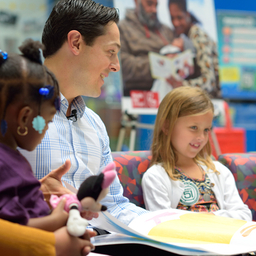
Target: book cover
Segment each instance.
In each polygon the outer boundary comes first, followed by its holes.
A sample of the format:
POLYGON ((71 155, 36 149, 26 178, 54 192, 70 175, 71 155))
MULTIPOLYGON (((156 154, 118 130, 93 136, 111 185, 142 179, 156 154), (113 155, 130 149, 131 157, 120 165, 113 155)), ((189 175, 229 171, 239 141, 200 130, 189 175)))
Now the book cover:
POLYGON ((172 58, 153 52, 149 52, 149 57, 151 73, 151 76, 156 79, 164 79, 168 78, 172 76, 177 80, 182 80, 194 72, 193 55, 190 49, 189 49, 177 54, 176 56, 172 58))

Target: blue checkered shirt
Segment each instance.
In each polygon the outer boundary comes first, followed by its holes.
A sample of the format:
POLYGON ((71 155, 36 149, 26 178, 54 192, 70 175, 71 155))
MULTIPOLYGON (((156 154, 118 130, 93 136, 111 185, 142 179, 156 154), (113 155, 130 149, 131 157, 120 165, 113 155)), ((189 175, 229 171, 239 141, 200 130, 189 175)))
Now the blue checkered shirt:
MULTIPOLYGON (((100 173, 107 164, 113 161, 109 144, 109 138, 105 126, 99 116, 85 105, 83 98, 79 96, 72 101, 71 111, 76 108, 77 112, 77 121, 67 119, 66 114, 68 106, 68 102, 65 97, 61 94, 61 109, 55 116, 53 122, 49 124, 49 128, 44 138, 34 151, 30 152, 19 149, 24 156, 28 159, 37 178, 41 179, 52 170, 57 168, 63 164, 67 158, 71 160, 71 167, 67 174, 64 175, 62 179, 76 188, 79 188, 80 184, 88 177, 100 173)), ((132 219, 147 212, 144 209, 140 208, 129 202, 127 198, 123 196, 123 188, 119 181, 118 176, 110 187, 108 195, 100 202, 107 206, 110 213, 124 223, 128 225, 132 219)))

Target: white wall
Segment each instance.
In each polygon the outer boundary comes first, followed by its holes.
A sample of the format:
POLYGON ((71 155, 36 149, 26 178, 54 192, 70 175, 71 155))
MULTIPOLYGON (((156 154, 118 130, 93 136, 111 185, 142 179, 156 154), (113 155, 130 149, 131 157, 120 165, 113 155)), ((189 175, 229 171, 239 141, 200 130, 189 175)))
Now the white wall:
POLYGON ((17 23, 14 25, 3 24, 3 17, 0 13, 0 49, 10 52, 18 52, 18 47, 27 37, 32 38, 36 40, 41 40, 42 30, 47 17, 47 0, 0 0, 0 12, 6 12, 11 15, 17 15, 17 23))

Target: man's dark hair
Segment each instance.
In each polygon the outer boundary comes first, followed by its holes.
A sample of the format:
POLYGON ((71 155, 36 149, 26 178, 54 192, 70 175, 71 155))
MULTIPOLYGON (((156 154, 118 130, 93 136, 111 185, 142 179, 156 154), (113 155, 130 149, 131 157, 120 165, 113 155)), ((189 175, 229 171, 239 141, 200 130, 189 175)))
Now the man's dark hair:
POLYGON ((119 17, 117 9, 109 7, 104 6, 95 2, 91 0, 60 0, 54 7, 48 19, 45 24, 42 36, 42 41, 45 46, 43 53, 45 57, 55 54, 61 47, 67 38, 67 34, 72 30, 76 30, 80 32, 86 44, 92 46, 96 37, 100 36, 105 34, 105 26, 111 21, 118 23, 119 17))

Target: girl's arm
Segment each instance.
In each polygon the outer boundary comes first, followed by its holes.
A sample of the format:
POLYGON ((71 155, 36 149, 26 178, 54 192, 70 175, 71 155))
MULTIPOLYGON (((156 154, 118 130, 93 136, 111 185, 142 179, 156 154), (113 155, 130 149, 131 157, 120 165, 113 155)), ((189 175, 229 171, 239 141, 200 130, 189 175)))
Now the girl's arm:
POLYGON ((252 214, 250 210, 246 204, 244 204, 238 192, 233 174, 230 170, 219 162, 215 162, 216 168, 220 173, 217 177, 218 183, 214 185, 216 185, 215 191, 216 198, 221 209, 213 213, 216 214, 214 215, 229 217, 248 221, 252 221, 252 214))
POLYGON ((66 224, 68 217, 68 213, 64 210, 65 202, 67 200, 63 199, 60 202, 50 215, 44 216, 45 217, 32 218, 28 220, 27 226, 28 226, 40 229, 47 231, 54 231, 66 225, 66 224))
POLYGON ((171 183, 169 178, 167 174, 163 168, 157 165, 154 165, 147 170, 143 176, 142 181, 143 197, 145 205, 147 210, 153 211, 165 209, 176 208, 171 206, 173 205, 173 204, 171 196, 171 183))

